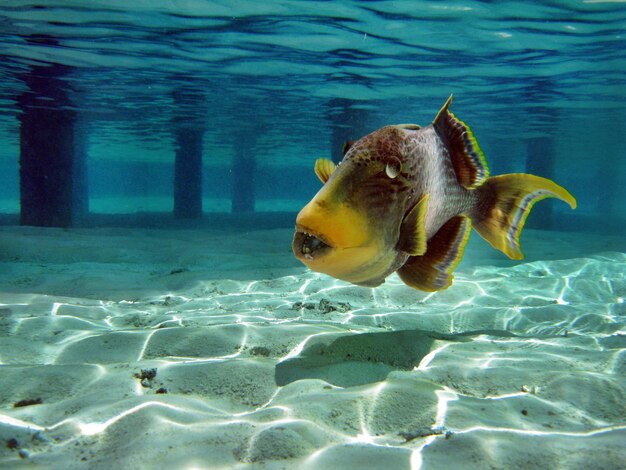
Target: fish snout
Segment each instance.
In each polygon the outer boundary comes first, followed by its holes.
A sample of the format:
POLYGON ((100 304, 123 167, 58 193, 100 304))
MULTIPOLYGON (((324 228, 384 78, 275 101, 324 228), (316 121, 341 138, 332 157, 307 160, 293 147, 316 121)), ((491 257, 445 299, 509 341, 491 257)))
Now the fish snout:
POLYGON ((295 256, 306 264, 315 260, 328 253, 335 245, 324 232, 329 217, 326 201, 315 198, 301 210, 297 217, 294 237, 292 247, 295 256))

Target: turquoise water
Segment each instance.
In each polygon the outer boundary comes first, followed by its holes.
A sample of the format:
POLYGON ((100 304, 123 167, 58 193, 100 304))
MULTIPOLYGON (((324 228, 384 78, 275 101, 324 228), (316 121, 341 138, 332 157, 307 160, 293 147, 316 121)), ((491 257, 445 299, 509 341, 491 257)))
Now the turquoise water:
POLYGON ((616 1, 404 1, 4 0, 0 2, 0 468, 262 468, 266 469, 621 468, 626 460, 626 270, 626 2, 616 1), (473 129, 493 174, 529 171, 556 180, 578 199, 576 211, 559 201, 542 201, 534 208, 520 241, 527 259, 513 262, 472 234, 451 288, 434 294, 409 289, 394 274, 378 289, 358 287, 306 269, 290 252, 296 213, 321 187, 312 169, 317 157, 340 158, 342 144, 391 123, 429 124, 451 93, 453 112, 473 129))
MULTIPOLYGON (((348 138, 355 139, 389 123, 412 122, 427 125, 450 94, 455 93, 454 112, 472 127, 495 174, 525 170, 528 153, 538 154, 528 141, 546 138, 540 148, 549 156, 552 176, 579 198, 578 215, 593 216, 602 212, 601 220, 611 220, 624 214, 624 144, 620 136, 626 126, 625 36, 626 8, 622 2, 581 1, 557 2, 258 2, 60 1, 28 2, 7 0, 0 5, 0 168, 0 212, 19 212, 19 135, 20 95, 28 93, 27 78, 55 64, 64 66, 57 80, 66 97, 58 106, 75 110, 87 160, 89 207, 96 213, 171 210, 173 168, 177 128, 194 129, 202 134, 205 212, 228 211, 234 171, 243 172, 247 166, 233 170, 232 162, 237 152, 254 155, 254 197, 261 210, 269 210, 279 200, 292 200, 280 209, 295 211, 317 190, 311 171, 312 162, 348 138)), ((555 211, 570 211, 555 204, 555 211)))

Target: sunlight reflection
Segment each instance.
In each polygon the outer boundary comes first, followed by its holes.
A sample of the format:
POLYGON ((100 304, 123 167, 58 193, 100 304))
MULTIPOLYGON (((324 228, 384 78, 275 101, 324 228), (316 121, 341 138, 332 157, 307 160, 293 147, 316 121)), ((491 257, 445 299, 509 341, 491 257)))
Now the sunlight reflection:
POLYGON ((57 346, 60 346, 60 348, 57 352, 57 357, 61 355, 65 350, 68 347, 72 346, 74 343, 85 340, 89 338, 102 336, 99 334, 95 334, 91 331, 87 330, 88 331, 76 331, 73 333, 68 335, 59 341, 58 340, 57 346))
POLYGON ((349 441, 355 443, 373 445, 380 445, 376 442, 380 437, 370 434, 369 429, 368 417, 371 416, 372 408, 376 407, 378 401, 387 385, 387 381, 382 381, 369 389, 370 401, 369 409, 366 413, 366 408, 367 404, 363 401, 358 401, 359 430, 361 431, 355 436, 348 436, 349 441))
POLYGON ((414 370, 419 370, 423 371, 427 370, 429 365, 432 361, 437 355, 448 347, 449 347, 451 343, 444 343, 439 347, 434 349, 424 356, 418 365, 414 370))
POLYGON ((331 448, 335 446, 335 444, 328 444, 330 445, 323 446, 311 453, 307 458, 305 462, 305 463, 307 467, 312 466, 312 465, 320 456, 326 452, 331 448))
MULTIPOLYGON (((76 323, 84 323, 83 327, 86 330, 76 330, 77 327, 75 326, 76 335, 68 334, 61 340, 60 339, 58 344, 61 344, 69 340, 74 341, 77 336, 87 332, 92 332, 95 330, 101 330, 103 329, 102 325, 92 321, 74 316, 68 315, 57 315, 48 323, 51 325, 55 325, 65 319, 69 319, 76 323)), ((34 322, 39 326, 41 323, 41 317, 33 316, 34 317, 19 318, 17 319, 14 334, 20 334, 22 329, 34 322)))
POLYGON ((256 281, 252 281, 247 284, 245 288, 244 286, 243 292, 248 293, 250 293, 251 290, 253 286, 254 286, 259 282, 255 280, 256 281))
POLYGON ((622 369, 626 363, 626 349, 621 349, 623 350, 616 351, 608 365, 607 369, 610 374, 616 374, 620 373, 620 369, 622 369))
MULTIPOLYGON (((513 362, 519 362, 519 358, 500 357, 496 357, 497 353, 487 352, 487 358, 478 358, 474 359, 478 367, 482 369, 487 369, 491 367, 492 362, 499 361, 504 362, 508 361, 513 362)), ((496 367, 498 366, 493 366, 496 367)))
MULTIPOLYGON (((243 414, 250 413, 254 413, 260 410, 264 409, 268 409, 276 407, 276 408, 280 409, 284 408, 280 405, 271 405, 274 400, 279 394, 282 388, 278 387, 277 387, 275 391, 272 394, 272 395, 266 403, 261 405, 251 412, 243 412, 243 414)), ((285 408, 288 413, 292 412, 290 408, 285 406, 285 408)))
POLYGON ((536 394, 539 390, 538 386, 531 389, 533 390, 516 392, 508 394, 496 395, 487 395, 482 397, 482 399, 487 400, 501 400, 526 396, 530 393, 536 394))
POLYGON ((410 459, 410 464, 411 470, 418 470, 422 468, 423 462, 422 452, 437 439, 437 435, 443 434, 448 407, 448 402, 458 400, 458 394, 447 386, 442 389, 436 390, 435 393, 438 397, 436 418, 431 428, 433 431, 433 435, 425 436, 413 450, 410 459))
POLYGON ((304 281, 298 290, 298 294, 304 294, 309 285, 312 281, 312 279, 305 279, 304 281))
POLYGON ((251 411, 246 411, 238 413, 232 413, 232 416, 237 418, 251 416, 257 414, 259 411, 276 410, 282 411, 287 417, 283 419, 293 419, 292 414, 292 409, 287 406, 283 405, 273 405, 269 406, 269 402, 251 411))
POLYGON ((152 337, 158 330, 154 329, 156 330, 149 331, 144 340, 143 344, 136 360, 140 362, 143 358, 146 350, 152 338, 152 337))
POLYGON ((171 319, 165 320, 154 325, 154 328, 158 329, 163 328, 169 327, 170 326, 165 326, 170 323, 174 323, 177 327, 184 327, 182 317, 176 314, 173 314, 171 319))
POLYGON ((110 426, 121 420, 121 419, 145 408, 152 407, 160 407, 177 411, 184 411, 182 408, 165 403, 154 401, 149 401, 136 406, 124 411, 104 422, 80 423, 76 423, 82 435, 89 436, 98 434, 104 431, 110 426))
POLYGON ((564 300, 564 298, 565 294, 569 291, 570 287, 569 283, 570 279, 569 277, 565 277, 564 280, 564 284, 556 300, 557 304, 562 305, 569 305, 569 302, 564 300))
MULTIPOLYGON (((349 436, 349 442, 368 444, 372 445, 375 444, 375 438, 369 432, 367 425, 367 416, 364 407, 363 401, 359 401, 357 405, 359 421, 359 431, 356 436, 349 436)), ((374 406, 376 402, 375 397, 371 406, 374 406)), ((379 391, 383 389, 376 387, 374 390, 378 389, 379 391)), ((375 392, 374 397, 378 394, 375 392)), ((384 385, 384 382, 381 384, 384 385)))
POLYGON ((411 470, 421 470, 423 463, 423 459, 422 454, 423 450, 431 444, 436 440, 436 435, 431 435, 433 436, 428 436, 412 451, 410 459, 410 466, 411 470))
POLYGON ((223 362, 227 360, 236 358, 241 355, 241 350, 237 350, 237 351, 231 354, 221 356, 201 357, 175 356, 167 356, 170 360, 164 359, 163 363, 167 365, 190 364, 194 363, 198 364, 203 363, 223 362))
POLYGON ((453 390, 446 386, 440 390, 436 390, 435 392, 438 398, 437 408, 437 412, 434 424, 432 429, 443 428, 445 421, 448 406, 448 402, 458 400, 458 394, 453 390))
MULTIPOLYGON (((481 282, 480 282, 469 280, 458 279, 454 282, 461 283, 465 283, 470 285, 475 289, 478 291, 478 295, 481 296, 487 296, 488 292, 484 289, 481 282)), ((432 294, 436 294, 436 291, 435 293, 432 294)))
POLYGON ((326 293, 332 293, 335 291, 339 291, 343 290, 347 288, 345 285, 337 284, 339 283, 335 282, 334 283, 326 287, 322 287, 318 289, 317 293, 319 294, 326 293))
POLYGON ((355 316, 352 312, 349 311, 344 314, 346 315, 345 317, 341 322, 341 324, 350 324, 355 316))
POLYGON ((278 363, 284 362, 284 361, 295 357, 299 355, 310 340, 318 336, 323 336, 331 334, 334 334, 334 332, 323 332, 321 333, 317 333, 306 336, 304 340, 303 340, 295 347, 288 353, 284 356, 278 359, 278 363))
POLYGON ((46 429, 33 423, 26 422, 13 417, 2 414, 0 414, 0 424, 6 424, 10 426, 31 430, 42 431, 46 429))
POLYGON ((485 432, 506 433, 535 436, 544 436, 548 437, 553 436, 580 437, 588 437, 615 431, 626 430, 626 425, 614 425, 586 431, 545 431, 515 428, 483 426, 472 426, 465 429, 456 429, 454 434, 464 434, 483 431, 485 432))

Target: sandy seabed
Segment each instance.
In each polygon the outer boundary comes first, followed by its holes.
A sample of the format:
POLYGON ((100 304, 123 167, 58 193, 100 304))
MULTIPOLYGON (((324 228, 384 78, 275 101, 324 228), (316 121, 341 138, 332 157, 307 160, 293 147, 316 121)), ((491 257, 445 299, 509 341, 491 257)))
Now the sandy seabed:
POLYGON ((513 264, 473 235, 452 288, 436 294, 422 293, 405 287, 395 275, 377 289, 358 287, 306 270, 290 254, 291 230, 269 230, 241 233, 201 230, 76 229, 68 230, 0 226, 0 468, 339 468, 380 469, 503 468, 618 469, 626 462, 626 244, 622 238, 526 230, 522 240, 528 260, 513 264))

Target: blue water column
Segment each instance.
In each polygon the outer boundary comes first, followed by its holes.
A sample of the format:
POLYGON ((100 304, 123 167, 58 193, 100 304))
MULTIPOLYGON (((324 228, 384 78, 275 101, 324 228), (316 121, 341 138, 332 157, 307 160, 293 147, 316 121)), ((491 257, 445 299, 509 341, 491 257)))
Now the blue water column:
MULTIPOLYGON (((537 78, 527 81, 524 100, 528 104, 525 120, 527 128, 534 134, 527 139, 526 152, 526 172, 557 181, 555 173, 556 147, 552 131, 558 126, 559 117, 554 104, 559 97, 556 91, 556 85, 553 80, 546 78, 537 78)), ((554 199, 548 199, 541 202, 534 207, 527 223, 528 227, 548 230, 553 228, 554 222, 553 209, 554 199)))
POLYGON ((193 109, 197 107, 198 93, 192 89, 179 88, 174 91, 173 96, 176 107, 173 123, 175 139, 174 192, 174 217, 179 218, 200 218, 202 214, 202 167, 204 125, 193 117, 193 109))
MULTIPOLYGON (((557 181, 555 174, 555 145, 552 137, 542 136, 532 138, 527 140, 526 172, 557 181)), ((537 204, 533 209, 532 214, 529 220, 528 226, 532 228, 543 229, 547 230, 553 228, 553 201, 549 200, 545 200, 537 204)))
MULTIPOLYGON (((67 90, 67 84, 65 80, 71 72, 71 67, 56 64, 44 66, 34 66, 22 77, 28 89, 18 97, 18 102, 20 109, 20 223, 24 225, 66 227, 74 225, 79 217, 86 211, 87 187, 84 154, 84 140, 76 131, 77 113, 73 110, 67 90)), ((50 38, 29 38, 32 43, 46 46, 55 44, 50 38)))
POLYGON ((239 213, 254 212, 255 208, 255 195, 256 161, 254 151, 256 143, 255 133, 238 130, 233 133, 233 142, 234 152, 231 172, 232 176, 231 213, 239 213))
POLYGON ((174 181, 174 215, 178 218, 200 218, 202 214, 202 151, 203 133, 202 129, 181 127, 176 130, 176 147, 174 181))
POLYGON ((328 101, 328 107, 327 116, 331 129, 331 158, 336 163, 342 160, 346 143, 350 141, 355 141, 375 129, 368 129, 368 113, 363 109, 356 106, 358 103, 352 100, 341 98, 335 98, 328 101))

